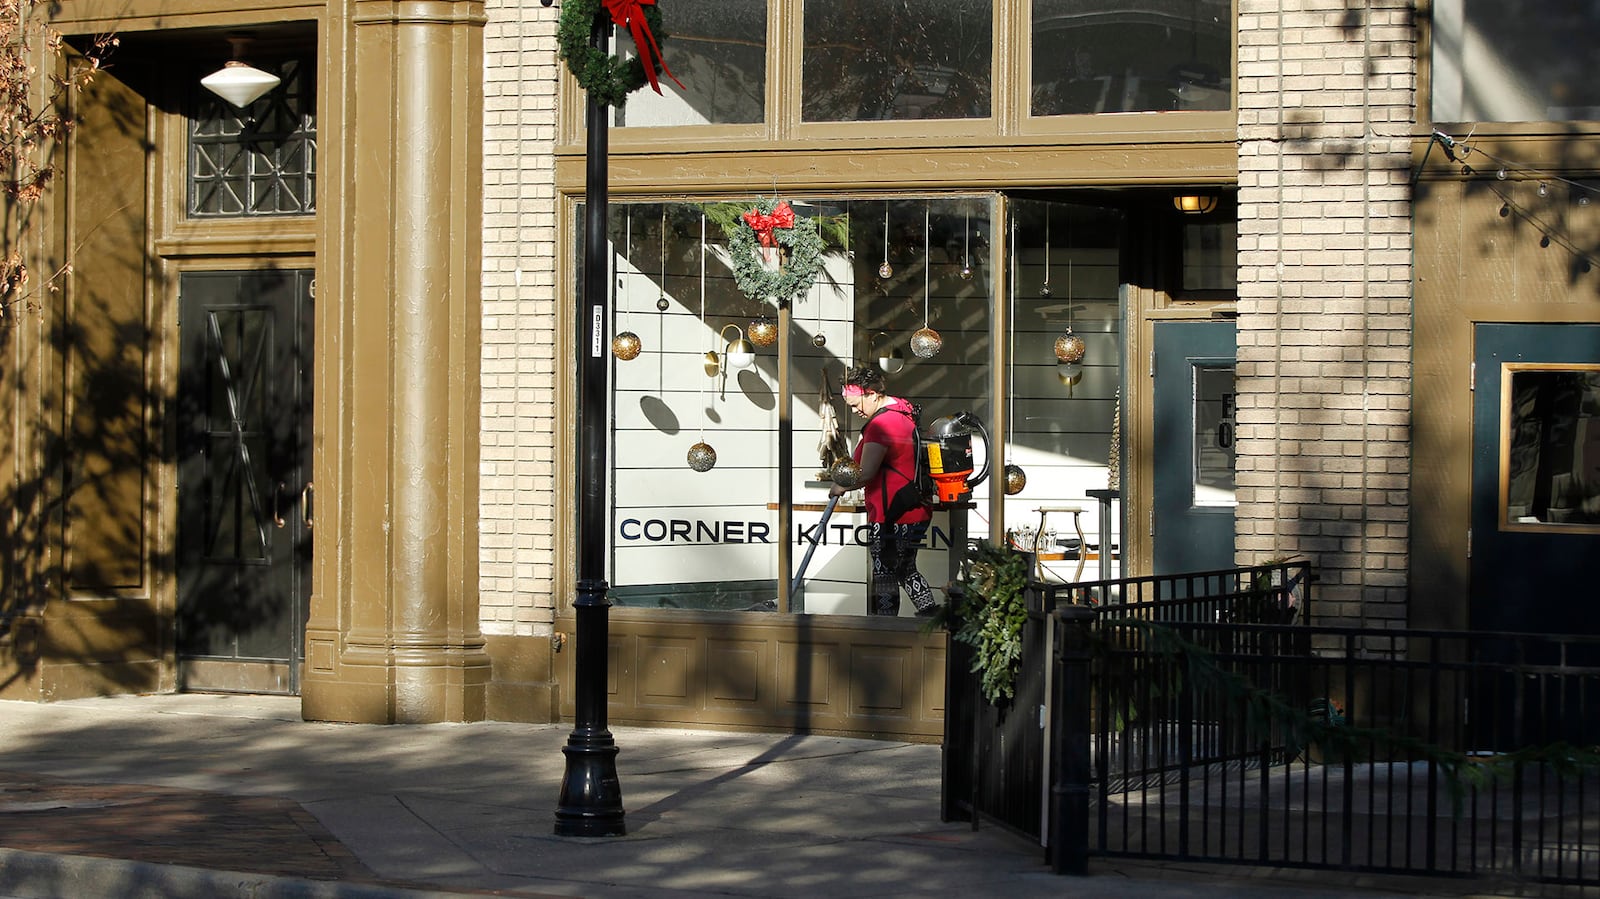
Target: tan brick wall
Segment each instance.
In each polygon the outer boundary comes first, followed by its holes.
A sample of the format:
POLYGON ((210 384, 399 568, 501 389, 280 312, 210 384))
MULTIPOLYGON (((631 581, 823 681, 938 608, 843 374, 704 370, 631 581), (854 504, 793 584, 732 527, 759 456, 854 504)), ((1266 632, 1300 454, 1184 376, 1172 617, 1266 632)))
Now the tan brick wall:
POLYGON ((480 523, 480 619, 483 632, 492 635, 549 634, 553 613, 555 549, 553 536, 555 428, 555 236, 554 147, 558 65, 553 38, 559 9, 524 0, 488 0, 485 42, 484 205, 480 523))
POLYGON ((1240 261, 1237 555, 1243 564, 1286 555, 1310 558, 1322 573, 1315 592, 1316 618, 1325 623, 1404 626, 1407 594, 1411 316, 1410 135, 1415 106, 1416 67, 1412 4, 1403 0, 1239 0, 1240 261))

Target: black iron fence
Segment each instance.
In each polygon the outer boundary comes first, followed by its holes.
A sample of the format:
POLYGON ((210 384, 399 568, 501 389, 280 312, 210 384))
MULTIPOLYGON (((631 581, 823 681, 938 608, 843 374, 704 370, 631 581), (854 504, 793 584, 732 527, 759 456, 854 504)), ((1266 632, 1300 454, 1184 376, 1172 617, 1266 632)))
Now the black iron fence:
POLYGON ((999 823, 1040 840, 1057 871, 1082 872, 1093 854, 1417 874, 1492 877, 1567 884, 1600 884, 1600 638, 1541 635, 1318 627, 1280 622, 1304 620, 1310 576, 1303 565, 1036 588, 1025 630, 1023 672, 1015 702, 998 710, 980 698, 962 645, 952 643, 946 741, 946 818, 999 823))
POLYGON ((952 639, 948 648, 942 810, 946 820, 988 821, 1042 841, 1046 836, 1047 750, 1052 620, 1048 612, 1059 607, 1092 606, 1096 615, 1136 618, 1154 621, 1288 621, 1304 613, 1308 600, 1309 567, 1304 563, 1287 563, 1221 571, 1067 584, 1031 584, 1027 598, 1028 615, 1021 634, 1023 662, 1012 701, 998 708, 982 698, 976 674, 971 673, 973 649, 952 639))

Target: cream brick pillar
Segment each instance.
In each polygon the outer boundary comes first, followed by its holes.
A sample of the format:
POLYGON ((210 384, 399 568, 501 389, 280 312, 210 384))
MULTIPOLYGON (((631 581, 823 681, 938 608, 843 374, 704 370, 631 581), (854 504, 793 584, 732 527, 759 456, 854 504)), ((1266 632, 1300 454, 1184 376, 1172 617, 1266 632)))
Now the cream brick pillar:
POLYGON ((1416 41, 1410 0, 1239 0, 1239 371, 1237 551, 1241 564, 1294 555, 1310 559, 1321 572, 1315 609, 1319 623, 1404 626, 1406 596, 1412 286, 1409 166, 1416 79, 1416 41))
POLYGON ((484 9, 480 0, 343 0, 331 17, 324 63, 325 107, 338 131, 324 141, 322 195, 328 202, 318 305, 317 579, 308 636, 302 705, 307 718, 386 722, 458 721, 483 719, 489 664, 478 620, 478 494, 483 52, 484 9))

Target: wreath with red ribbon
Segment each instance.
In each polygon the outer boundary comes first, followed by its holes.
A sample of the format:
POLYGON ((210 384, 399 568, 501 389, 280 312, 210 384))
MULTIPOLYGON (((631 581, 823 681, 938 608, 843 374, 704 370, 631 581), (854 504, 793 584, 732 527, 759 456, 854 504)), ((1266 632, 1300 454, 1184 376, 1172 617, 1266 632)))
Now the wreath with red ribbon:
POLYGON ((760 200, 731 224, 725 225, 734 278, 741 291, 756 301, 771 297, 781 308, 810 290, 820 270, 824 243, 814 219, 797 215, 785 200, 760 200))
POLYGON ((558 54, 581 87, 599 104, 617 107, 624 106, 628 94, 648 83, 660 94, 658 73, 664 73, 682 88, 682 84, 665 64, 659 46, 666 38, 656 0, 564 0, 557 28, 558 54), (626 60, 591 45, 591 36, 595 21, 603 8, 613 24, 630 32, 638 57, 626 60))

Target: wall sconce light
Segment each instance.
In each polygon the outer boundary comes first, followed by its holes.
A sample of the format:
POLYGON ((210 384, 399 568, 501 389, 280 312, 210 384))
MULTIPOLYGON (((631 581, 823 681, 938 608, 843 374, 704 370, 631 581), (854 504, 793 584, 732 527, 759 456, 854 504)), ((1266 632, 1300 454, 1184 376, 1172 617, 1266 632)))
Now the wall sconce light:
POLYGON ((724 326, 719 333, 719 338, 725 335, 731 327, 738 335, 735 339, 726 343, 724 351, 724 362, 726 366, 735 369, 744 369, 749 367, 755 362, 755 348, 745 339, 743 331, 736 325, 730 324, 724 326))
POLYGON ((1218 204, 1217 197, 1209 195, 1178 195, 1173 198, 1174 208, 1183 213, 1196 215, 1207 214, 1215 210, 1218 204))
POLYGON ((217 71, 201 79, 201 85, 238 108, 244 108, 277 86, 281 80, 278 76, 249 65, 239 58, 248 39, 240 38, 228 38, 233 47, 233 58, 217 71))
MULTIPOLYGON (((901 350, 886 344, 885 349, 877 352, 877 366, 886 374, 894 374, 902 370, 905 365, 905 359, 901 350)), ((888 333, 879 331, 869 342, 869 355, 873 352, 879 342, 879 338, 885 338, 887 342, 893 342, 888 333)))

